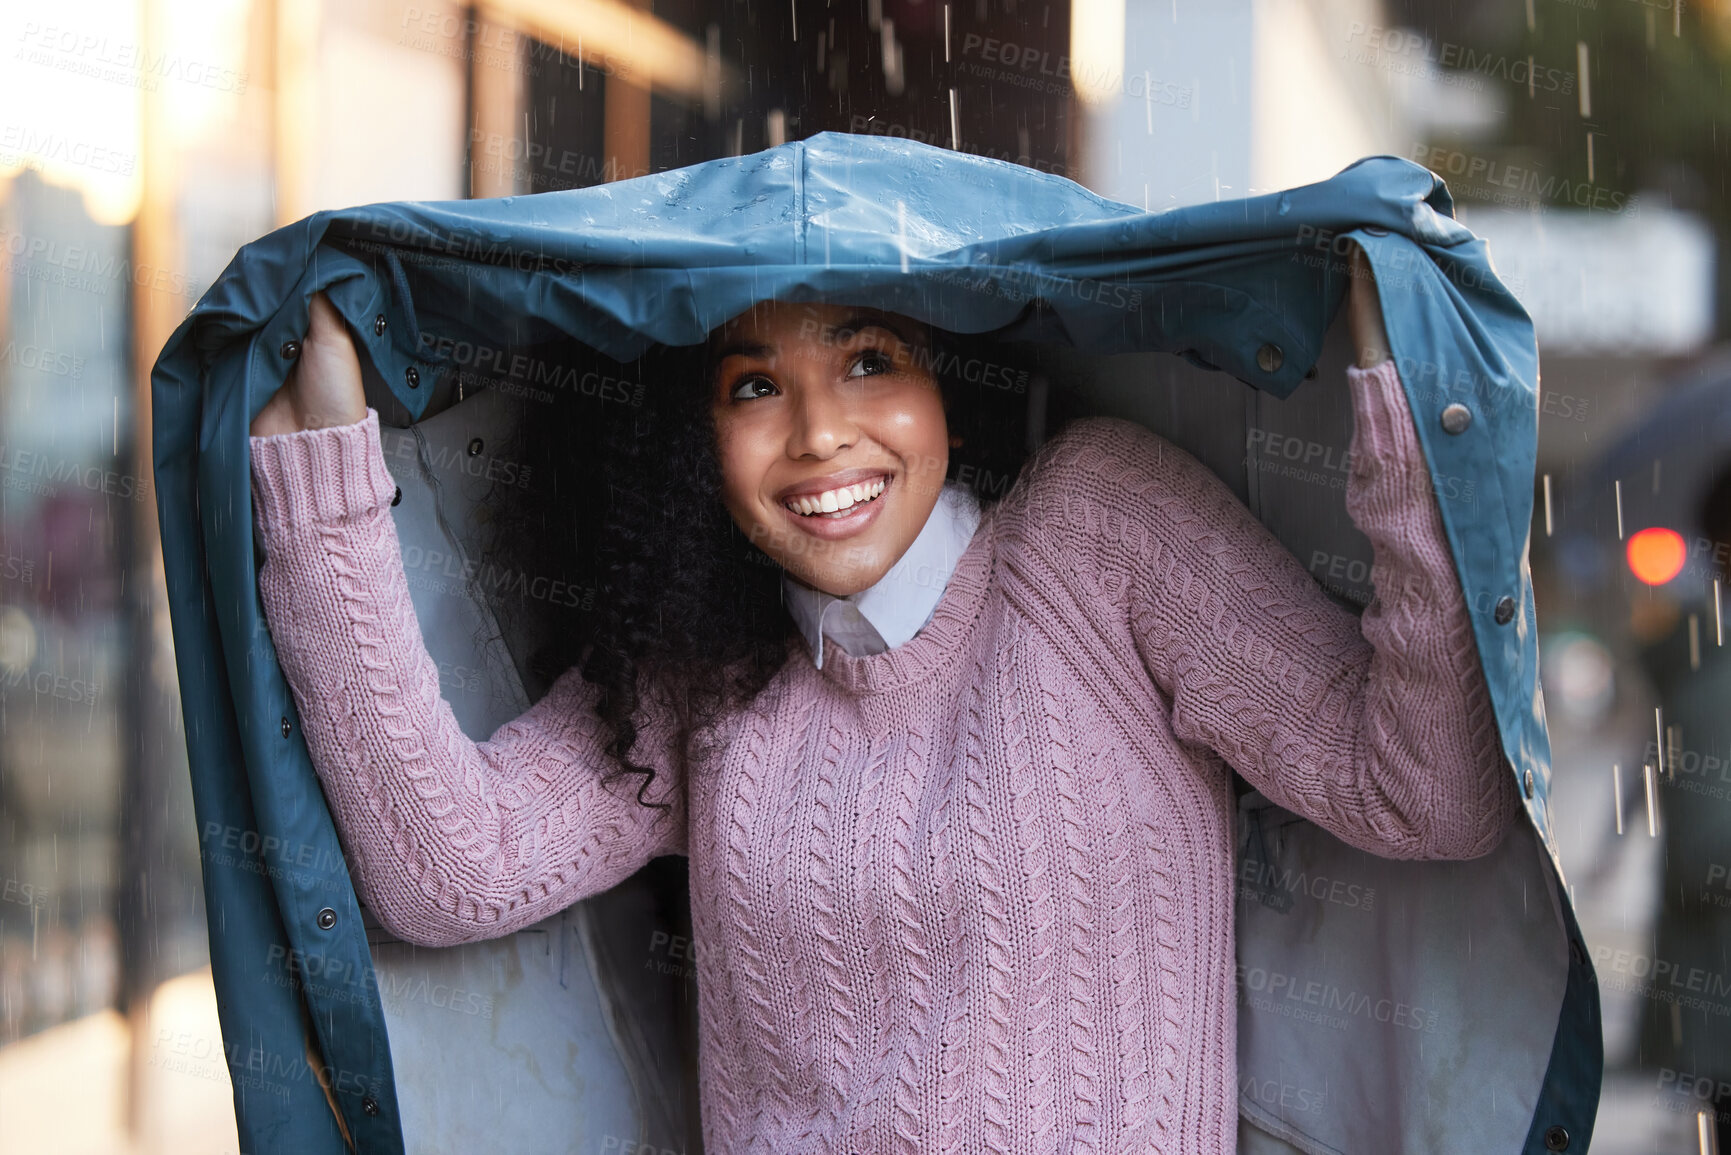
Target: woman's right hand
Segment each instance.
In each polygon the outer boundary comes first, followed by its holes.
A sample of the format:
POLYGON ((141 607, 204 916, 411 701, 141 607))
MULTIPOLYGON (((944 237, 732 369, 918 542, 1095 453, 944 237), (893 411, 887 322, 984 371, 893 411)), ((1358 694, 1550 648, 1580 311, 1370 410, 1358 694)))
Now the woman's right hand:
POLYGON ((281 388, 273 395, 251 424, 251 435, 260 437, 356 423, 367 418, 367 409, 357 351, 342 319, 323 291, 311 299, 310 323, 297 360, 281 388))

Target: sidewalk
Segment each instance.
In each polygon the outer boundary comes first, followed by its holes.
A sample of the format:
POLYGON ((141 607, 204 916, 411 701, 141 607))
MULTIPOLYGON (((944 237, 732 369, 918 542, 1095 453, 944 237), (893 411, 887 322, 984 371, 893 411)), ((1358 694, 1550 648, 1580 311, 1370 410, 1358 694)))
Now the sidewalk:
POLYGON ((40 1032, 0 1050, 0 1153, 39 1155, 239 1155, 230 1081, 225 1063, 210 971, 205 969, 165 982, 153 995, 136 1054, 127 1019, 111 1009, 40 1032), (136 1070, 139 1090, 137 1128, 126 1126, 128 1071, 136 1070))

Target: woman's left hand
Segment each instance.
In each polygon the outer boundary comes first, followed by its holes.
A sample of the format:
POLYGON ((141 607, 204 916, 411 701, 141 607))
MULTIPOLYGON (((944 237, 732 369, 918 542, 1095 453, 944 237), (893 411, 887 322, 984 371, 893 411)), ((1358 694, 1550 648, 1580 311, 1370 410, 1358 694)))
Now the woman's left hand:
POLYGON ((1361 247, 1354 243, 1349 266, 1350 285, 1347 305, 1349 328, 1353 345, 1357 353, 1356 365, 1362 369, 1372 368, 1391 357, 1372 266, 1361 247))

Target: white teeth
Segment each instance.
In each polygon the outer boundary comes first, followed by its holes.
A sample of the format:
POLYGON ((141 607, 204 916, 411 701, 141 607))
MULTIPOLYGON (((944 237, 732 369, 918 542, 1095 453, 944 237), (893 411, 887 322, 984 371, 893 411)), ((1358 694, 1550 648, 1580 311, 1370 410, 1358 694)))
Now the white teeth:
POLYGON ((827 491, 819 495, 801 495, 788 499, 785 504, 791 509, 805 516, 826 515, 836 515, 856 504, 873 500, 882 493, 887 482, 884 477, 871 482, 827 491))

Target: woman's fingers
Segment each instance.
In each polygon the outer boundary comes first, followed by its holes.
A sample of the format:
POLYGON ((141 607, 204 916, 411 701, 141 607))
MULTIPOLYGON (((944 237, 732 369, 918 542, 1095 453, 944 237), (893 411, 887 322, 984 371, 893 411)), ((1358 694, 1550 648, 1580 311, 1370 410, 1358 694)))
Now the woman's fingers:
POLYGON ((301 352, 283 385, 254 419, 251 429, 252 436, 265 436, 355 423, 366 418, 366 406, 358 354, 340 315, 322 291, 312 297, 308 330, 301 344, 301 352))
POLYGON ((302 429, 350 424, 365 418, 365 401, 358 355, 343 320, 322 291, 312 297, 309 328, 291 382, 302 429))

